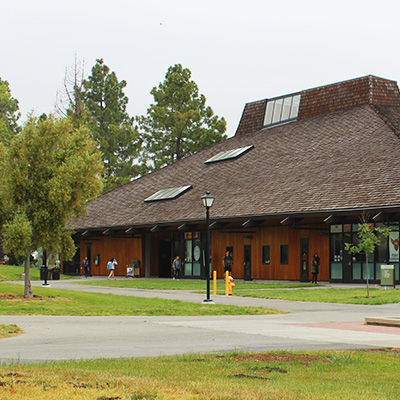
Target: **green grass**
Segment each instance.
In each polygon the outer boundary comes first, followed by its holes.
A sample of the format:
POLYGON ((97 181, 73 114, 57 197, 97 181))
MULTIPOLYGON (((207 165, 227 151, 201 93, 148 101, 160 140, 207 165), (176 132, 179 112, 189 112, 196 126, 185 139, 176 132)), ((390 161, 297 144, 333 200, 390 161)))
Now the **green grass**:
POLYGON ((16 325, 15 324, 9 325, 0 324, 0 338, 5 338, 15 336, 23 331, 23 330, 16 325))
MULTIPOLYGON (((191 290, 195 291, 206 290, 206 280, 180 280, 178 281, 170 279, 148 279, 144 278, 134 279, 130 278, 113 280, 93 280, 89 279, 83 281, 73 282, 77 284, 98 286, 115 287, 160 290, 191 290)), ((315 287, 315 285, 304 283, 272 283, 252 282, 234 281, 235 285, 234 290, 263 289, 294 288, 311 287, 315 287)), ((221 292, 225 290, 225 281, 220 279, 221 280, 217 280, 217 291, 221 292)), ((210 283, 211 293, 213 289, 213 282, 211 279, 210 283)))
POLYGON ((234 292, 236 296, 263 298, 266 299, 276 299, 296 301, 332 303, 355 304, 376 305, 394 303, 400 303, 400 290, 382 290, 374 288, 370 288, 370 298, 367 298, 367 293, 366 288, 348 289, 322 288, 313 290, 305 289, 281 290, 246 290, 234 292))
MULTIPOLYGON (((24 267, 22 266, 6 265, 0 265, 0 281, 20 281, 25 279, 24 275, 24 267)), ((31 280, 39 280, 40 276, 40 272, 39 269, 33 268, 30 269, 31 280)))
POLYGON ((61 315, 84 316, 102 316, 123 315, 158 316, 162 315, 173 316, 208 315, 249 315, 272 314, 280 313, 279 311, 257 307, 242 307, 219 305, 207 305, 154 298, 145 298, 107 294, 92 293, 37 287, 33 287, 34 299, 24 299, 22 296, 24 292, 24 285, 0 283, 0 315, 61 315))
POLYGON ((399 398, 400 384, 399 351, 337 351, 258 353, 234 353, 214 355, 206 355, 196 354, 172 357, 79 361, 40 364, 0 366, 1 399, 20 399, 32 398, 45 400, 56 399, 118 399, 123 400, 142 399, 251 400, 322 400, 377 400, 399 398))
MULTIPOLYGON (((24 266, 6 265, 0 265, 0 281, 22 281, 25 279, 24 272, 24 266)), ((30 277, 31 281, 35 281, 40 280, 40 269, 32 267, 30 269, 30 277)), ((60 279, 77 279, 69 276, 60 275, 60 279)))

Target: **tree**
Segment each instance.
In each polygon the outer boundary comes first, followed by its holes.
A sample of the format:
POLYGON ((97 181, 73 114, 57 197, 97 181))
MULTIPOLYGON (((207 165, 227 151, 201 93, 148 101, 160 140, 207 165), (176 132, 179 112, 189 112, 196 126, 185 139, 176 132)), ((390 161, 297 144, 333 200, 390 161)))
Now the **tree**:
POLYGON ((375 252, 375 248, 380 244, 383 237, 388 237, 390 232, 390 228, 383 229, 378 227, 375 227, 367 222, 368 218, 363 215, 362 221, 359 225, 357 236, 358 237, 357 244, 345 243, 345 249, 351 254, 359 254, 357 253, 365 254, 366 262, 366 278, 367 294, 367 298, 369 298, 369 275, 368 258, 369 254, 373 254, 375 252))
POLYGON ((78 60, 75 54, 74 66, 66 68, 64 78, 63 89, 57 91, 56 103, 55 106, 56 114, 61 117, 68 117, 72 119, 75 127, 77 127, 88 122, 90 114, 85 108, 84 99, 83 86, 85 75, 85 64, 83 60, 82 61, 78 60))
POLYGON ((153 88, 151 92, 154 98, 154 102, 147 111, 147 116, 142 116, 137 118, 143 139, 143 147, 141 157, 141 161, 144 173, 157 169, 212 145, 225 139, 226 120, 215 115, 211 107, 206 106, 206 99, 204 95, 199 93, 198 85, 191 79, 191 71, 180 64, 176 64, 168 69, 164 82, 153 88))
POLYGON ((18 101, 12 97, 8 82, 0 78, 0 142, 8 144, 16 134, 20 132, 21 128, 19 127, 17 122, 20 116, 19 109, 18 101))
POLYGON ((122 90, 127 86, 125 81, 119 82, 115 73, 110 71, 109 67, 105 65, 103 59, 98 59, 91 71, 91 75, 84 81, 84 95, 83 100, 91 115, 89 123, 89 127, 94 138, 98 144, 98 146, 103 155, 105 187, 106 191, 113 187, 126 183, 138 175, 138 167, 135 162, 138 154, 139 144, 139 139, 138 134, 133 128, 133 119, 130 118, 126 110, 128 99, 122 90))
POLYGON ((102 185, 100 175, 102 171, 101 156, 86 127, 75 129, 69 119, 56 119, 51 115, 40 120, 31 116, 23 128, 22 133, 13 139, 2 160, 1 168, 5 181, 1 198, 5 198, 11 209, 7 221, 3 226, 4 246, 6 251, 25 256, 25 297, 33 297, 30 282, 30 253, 39 248, 51 254, 60 253, 65 260, 71 259, 76 250, 70 233, 64 228, 72 216, 84 216, 86 202, 92 199, 101 191, 102 185))

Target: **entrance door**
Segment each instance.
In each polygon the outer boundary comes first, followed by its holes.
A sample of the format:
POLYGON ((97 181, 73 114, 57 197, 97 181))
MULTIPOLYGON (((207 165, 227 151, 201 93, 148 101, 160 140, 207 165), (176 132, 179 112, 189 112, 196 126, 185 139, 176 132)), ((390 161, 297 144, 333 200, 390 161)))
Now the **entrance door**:
POLYGON ((251 245, 244 245, 244 280, 248 281, 252 280, 251 275, 251 245))
MULTIPOLYGON (((343 282, 346 283, 350 283, 352 280, 352 256, 348 251, 344 250, 343 251, 343 282)), ((343 243, 352 243, 351 232, 345 232, 343 235, 343 243)))
POLYGON ((308 238, 301 238, 300 241, 300 281, 303 282, 309 282, 309 242, 308 238))
POLYGON ((159 277, 171 277, 171 267, 172 263, 171 252, 171 241, 167 240, 160 240, 159 243, 159 277))
POLYGON ((91 246, 88 245, 86 248, 86 254, 87 252, 86 256, 88 260, 89 264, 89 276, 92 276, 92 267, 91 250, 91 246))

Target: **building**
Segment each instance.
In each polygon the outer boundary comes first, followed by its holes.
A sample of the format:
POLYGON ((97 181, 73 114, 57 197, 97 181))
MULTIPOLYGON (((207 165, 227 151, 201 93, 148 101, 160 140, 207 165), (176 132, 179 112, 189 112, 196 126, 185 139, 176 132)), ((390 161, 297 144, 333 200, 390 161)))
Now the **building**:
MULTIPOLYGON (((371 223, 393 228, 390 237, 382 243, 370 264, 369 279, 380 280, 380 265, 389 263, 395 266, 397 281, 399 277, 400 159, 400 93, 396 82, 370 75, 364 77, 246 104, 235 136, 198 153, 100 196, 87 207, 88 213, 85 219, 70 222, 80 251, 77 258, 90 257, 93 274, 106 275, 106 263, 113 255, 119 261, 116 275, 125 275, 127 265, 135 259, 140 261, 142 276, 170 277, 173 257, 179 254, 184 262, 182 272, 183 278, 204 278, 206 274, 204 263, 205 233, 205 211, 200 199, 208 190, 216 199, 210 211, 211 229, 211 265, 221 278, 223 273, 222 259, 227 249, 233 254, 233 277, 240 279, 282 279, 309 281, 311 273, 310 266, 311 255, 318 251, 321 258, 320 279, 335 282, 360 282, 367 278, 363 256, 350 256, 344 249, 344 243, 354 241, 361 214, 368 215, 371 223)), ((65 264, 65 272, 71 272, 74 267, 65 264)))

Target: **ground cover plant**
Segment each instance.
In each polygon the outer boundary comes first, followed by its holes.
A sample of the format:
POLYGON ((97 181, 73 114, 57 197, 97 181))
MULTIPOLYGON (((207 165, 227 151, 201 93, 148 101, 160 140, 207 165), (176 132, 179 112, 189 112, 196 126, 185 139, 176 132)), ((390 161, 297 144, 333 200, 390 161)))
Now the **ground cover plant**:
POLYGON ((398 366, 400 359, 400 348, 380 350, 250 353, 236 353, 205 355, 197 354, 156 358, 77 361, 24 365, 17 364, 0 366, 0 399, 21 399, 32 398, 45 400, 62 399, 130 400, 135 399, 199 399, 227 400, 234 399, 257 400, 261 399, 278 400, 294 400, 395 399, 400 392, 400 370, 398 366))
POLYGON ((146 298, 108 294, 92 293, 68 290, 60 290, 49 288, 35 287, 33 299, 24 298, 23 293, 24 289, 22 285, 6 283, 0 283, 0 315, 61 315, 84 316, 138 315, 155 316, 163 315, 170 316, 211 315, 255 315, 280 313, 278 311, 260 307, 240 307, 216 304, 211 307, 200 304, 154 298, 146 298))
POLYGON ((236 291, 234 295, 246 297, 252 297, 268 299, 276 299, 296 301, 332 303, 354 304, 377 305, 383 304, 396 303, 400 302, 400 289, 390 290, 381 290, 377 288, 370 289, 370 297, 367 298, 365 289, 361 288, 342 289, 328 288, 321 288, 312 290, 306 289, 280 290, 250 290, 236 291))

